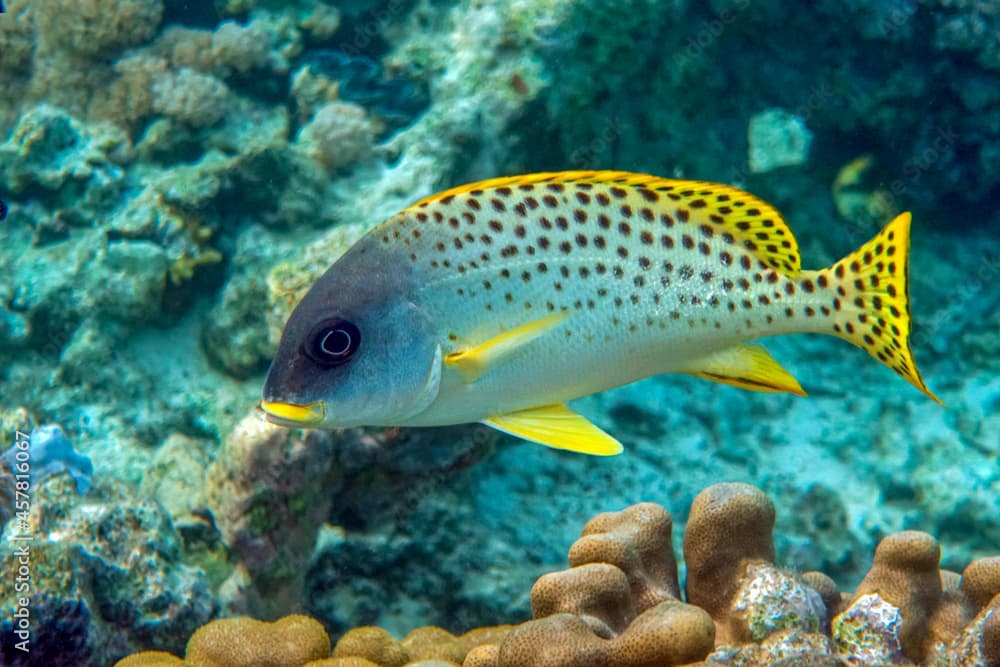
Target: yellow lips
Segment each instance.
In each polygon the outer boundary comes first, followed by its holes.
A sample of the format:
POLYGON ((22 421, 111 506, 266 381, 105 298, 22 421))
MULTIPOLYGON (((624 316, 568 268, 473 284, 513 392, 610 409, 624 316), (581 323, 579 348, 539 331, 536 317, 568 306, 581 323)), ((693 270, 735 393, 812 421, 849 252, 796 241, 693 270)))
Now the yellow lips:
POLYGON ((325 404, 321 401, 303 405, 277 402, 261 401, 259 406, 266 414, 268 421, 281 425, 297 425, 306 426, 318 424, 325 418, 325 404))

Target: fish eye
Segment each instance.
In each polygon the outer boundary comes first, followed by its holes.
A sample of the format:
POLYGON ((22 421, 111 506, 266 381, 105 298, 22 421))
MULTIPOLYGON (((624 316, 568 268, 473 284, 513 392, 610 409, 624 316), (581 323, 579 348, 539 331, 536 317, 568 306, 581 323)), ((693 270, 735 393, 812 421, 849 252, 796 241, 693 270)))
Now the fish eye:
POLYGON ((313 361, 319 365, 327 367, 334 367, 347 362, 357 349, 361 340, 360 332, 354 324, 348 321, 339 319, 322 321, 310 334, 304 345, 304 353, 313 361))

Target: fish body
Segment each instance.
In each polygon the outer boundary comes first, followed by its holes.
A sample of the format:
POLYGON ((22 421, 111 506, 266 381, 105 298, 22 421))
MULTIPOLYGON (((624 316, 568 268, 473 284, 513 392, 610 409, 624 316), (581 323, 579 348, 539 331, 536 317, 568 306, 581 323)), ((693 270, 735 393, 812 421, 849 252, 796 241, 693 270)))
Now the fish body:
POLYGON ((721 184, 666 179, 625 172, 555 172, 495 179, 462 186, 423 199, 378 225, 329 269, 291 314, 264 389, 263 410, 273 422, 326 427, 357 425, 430 426, 480 421, 549 446, 603 454, 620 452, 619 443, 564 406, 567 401, 657 374, 682 372, 754 390, 804 393, 793 377, 759 347, 745 342, 760 337, 803 332, 833 334, 861 347, 933 398, 917 371, 909 347, 910 318, 906 287, 910 216, 903 213, 861 249, 827 269, 803 271, 797 242, 777 210, 750 194, 721 184))

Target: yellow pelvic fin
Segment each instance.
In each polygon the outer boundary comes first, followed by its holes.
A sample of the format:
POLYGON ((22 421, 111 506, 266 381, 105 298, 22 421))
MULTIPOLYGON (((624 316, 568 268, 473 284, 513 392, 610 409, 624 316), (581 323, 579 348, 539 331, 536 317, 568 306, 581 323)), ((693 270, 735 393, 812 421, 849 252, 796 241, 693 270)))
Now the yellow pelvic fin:
POLYGON ((692 369, 684 372, 709 380, 750 390, 766 392, 789 392, 801 396, 807 395, 794 377, 787 371, 761 346, 750 344, 742 344, 730 347, 698 359, 692 363, 692 369))
POLYGON ((618 190, 626 193, 630 205, 637 209, 648 207, 656 214, 658 224, 689 226, 700 235, 718 234, 731 236, 734 242, 771 267, 791 277, 796 277, 801 270, 801 259, 796 239, 778 211, 769 204, 749 193, 728 185, 701 181, 667 179, 651 175, 621 171, 562 171, 536 173, 496 178, 458 186, 419 200, 407 210, 421 208, 441 202, 446 204, 459 195, 484 196, 492 189, 536 185, 564 185, 583 184, 608 191, 618 190))
POLYGON ((834 334, 865 350, 939 404, 944 405, 926 386, 918 370, 910 348, 911 318, 908 294, 908 264, 911 215, 907 212, 898 215, 879 234, 853 253, 828 268, 816 272, 818 284, 836 292, 835 311, 831 316, 834 334))
POLYGON ((554 404, 491 417, 483 421, 487 425, 512 435, 550 447, 586 454, 602 456, 618 455, 623 449, 621 443, 586 419, 563 404, 554 404))
POLYGON ((563 311, 534 320, 502 333, 474 347, 453 352, 445 356, 445 363, 459 370, 466 382, 471 383, 497 361, 557 326, 570 316, 570 311, 563 311))

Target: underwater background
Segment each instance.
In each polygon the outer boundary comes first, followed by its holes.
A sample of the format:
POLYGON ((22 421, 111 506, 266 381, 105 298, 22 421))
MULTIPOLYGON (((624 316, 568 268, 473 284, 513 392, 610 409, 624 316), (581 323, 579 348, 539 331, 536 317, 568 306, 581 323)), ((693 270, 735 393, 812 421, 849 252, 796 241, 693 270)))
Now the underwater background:
POLYGON ((959 572, 975 559, 1000 555, 1000 82, 1000 4, 986 0, 847 0, 784 4, 775 0, 357 0, 348 2, 244 0, 7 0, 0 21, 0 297, 0 561, 0 654, 4 665, 108 665, 133 652, 152 648, 182 655, 193 631, 220 616, 247 615, 270 621, 295 612, 315 617, 334 640, 352 627, 377 624, 399 638, 419 626, 436 625, 454 633, 532 618, 531 585, 541 574, 566 567, 566 551, 592 516, 650 500, 669 509, 678 546, 694 496, 716 482, 744 482, 763 490, 776 506, 775 562, 794 571, 819 570, 850 592, 866 577, 877 542, 897 530, 925 530, 940 542, 943 568, 959 572), (255 405, 284 320, 303 291, 365 230, 419 198, 453 185, 501 175, 563 169, 618 169, 735 184, 776 205, 799 240, 806 268, 827 266, 865 242, 899 211, 913 211, 910 282, 914 355, 929 386, 948 406, 942 409, 861 351, 831 337, 799 335, 765 340, 766 346, 801 382, 809 397, 746 392, 686 376, 658 377, 577 401, 573 407, 622 440, 626 453, 606 460, 546 449, 474 425, 422 430, 354 429, 329 433, 278 429, 260 422, 255 405), (17 452, 31 451, 29 503, 18 505, 17 452), (31 654, 17 645, 29 627, 31 654))

